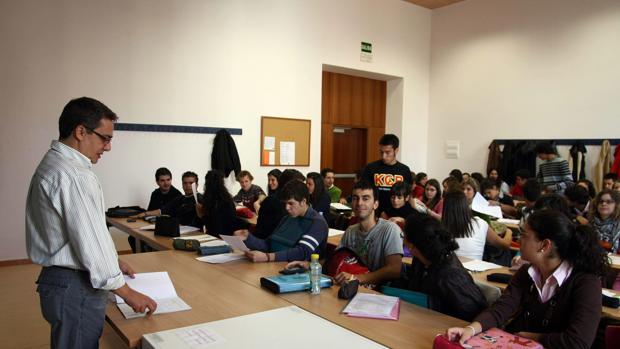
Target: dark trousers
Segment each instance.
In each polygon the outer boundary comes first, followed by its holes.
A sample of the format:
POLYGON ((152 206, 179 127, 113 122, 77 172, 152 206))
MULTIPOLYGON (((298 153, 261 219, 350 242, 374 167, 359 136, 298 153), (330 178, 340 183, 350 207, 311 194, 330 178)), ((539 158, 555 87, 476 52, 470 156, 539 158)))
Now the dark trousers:
POLYGON ((41 310, 44 318, 51 326, 51 348, 98 348, 99 342, 103 329, 105 317, 105 311, 108 291, 95 289, 91 285, 88 272, 56 267, 44 267, 41 272, 37 281, 37 292, 39 293, 41 310))

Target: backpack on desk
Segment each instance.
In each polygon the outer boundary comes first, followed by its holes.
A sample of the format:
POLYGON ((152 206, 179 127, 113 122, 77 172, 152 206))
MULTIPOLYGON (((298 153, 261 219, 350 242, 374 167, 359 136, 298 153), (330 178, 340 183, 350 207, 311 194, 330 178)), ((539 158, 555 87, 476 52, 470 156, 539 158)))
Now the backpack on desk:
POLYGON ((110 217, 111 218, 125 218, 139 214, 144 212, 147 211, 138 206, 128 206, 124 207, 116 206, 117 207, 109 208, 106 212, 106 216, 110 217))

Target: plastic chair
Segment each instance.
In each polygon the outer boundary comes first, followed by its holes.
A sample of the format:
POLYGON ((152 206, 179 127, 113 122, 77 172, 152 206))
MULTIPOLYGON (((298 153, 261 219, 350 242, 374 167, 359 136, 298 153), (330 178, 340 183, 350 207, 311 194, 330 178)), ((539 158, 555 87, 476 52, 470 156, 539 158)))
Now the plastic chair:
POLYGON ((493 304, 501 295, 501 290, 496 286, 488 284, 475 280, 473 281, 476 285, 481 291, 487 301, 487 305, 489 306, 493 304))

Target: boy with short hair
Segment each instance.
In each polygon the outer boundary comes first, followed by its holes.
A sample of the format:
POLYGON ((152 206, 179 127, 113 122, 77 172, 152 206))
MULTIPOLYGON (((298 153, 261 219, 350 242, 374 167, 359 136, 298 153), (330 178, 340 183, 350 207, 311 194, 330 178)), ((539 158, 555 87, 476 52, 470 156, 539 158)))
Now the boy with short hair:
POLYGON ((612 189, 615 181, 619 178, 618 177, 615 173, 608 173, 604 175, 603 180, 603 186, 602 190, 608 189, 612 189))
POLYGON ((148 211, 153 210, 159 209, 176 198, 182 196, 182 193, 172 185, 172 175, 169 169, 162 167, 157 169, 155 173, 155 177, 158 188, 154 190, 151 194, 149 202, 147 209, 148 211))
POLYGON ((513 199, 510 196, 506 195, 502 198, 500 198, 500 189, 497 181, 486 179, 481 183, 481 191, 483 195, 488 201, 490 205, 496 206, 500 206, 503 214, 509 216, 514 217, 517 213, 515 208, 513 199))
POLYGON ((411 190, 411 186, 404 182, 397 182, 392 187, 390 191, 391 192, 390 203, 392 204, 381 213, 381 218, 394 222, 402 228, 407 217, 415 211, 409 203, 411 190))
POLYGON ((257 185, 251 184, 254 178, 249 171, 244 170, 239 173, 237 179, 241 186, 241 188, 237 194, 233 198, 236 202, 240 202, 244 206, 255 212, 257 211, 255 205, 255 203, 262 201, 266 196, 263 190, 257 185))
POLYGON ((511 189, 510 190, 510 195, 515 198, 523 198, 524 195, 523 190, 523 186, 528 178, 530 178, 530 174, 528 170, 526 169, 521 169, 515 172, 515 183, 511 189))
POLYGON ((539 170, 537 174, 537 179, 543 188, 547 193, 552 193, 563 194, 565 189, 573 183, 572 175, 567 160, 561 158, 558 154, 554 146, 549 142, 542 142, 537 145, 535 149, 537 155, 539 159, 543 160, 539 167, 539 170))
POLYGON ((331 203, 337 203, 340 201, 341 193, 342 193, 341 189, 334 185, 335 173, 333 169, 329 168, 323 168, 320 173, 324 180, 324 184, 327 192, 330 198, 331 203))

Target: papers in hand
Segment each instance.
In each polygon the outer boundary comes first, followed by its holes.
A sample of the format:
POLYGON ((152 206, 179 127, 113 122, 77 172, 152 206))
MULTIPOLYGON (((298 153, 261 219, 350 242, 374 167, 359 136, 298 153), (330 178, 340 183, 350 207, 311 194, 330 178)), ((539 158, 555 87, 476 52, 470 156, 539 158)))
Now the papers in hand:
POLYGON ((244 252, 249 251, 249 249, 241 239, 237 236, 233 236, 221 235, 220 237, 227 243, 235 250, 244 252))
POLYGON ((467 262, 463 263, 463 266, 467 269, 474 272, 480 272, 488 270, 502 268, 502 266, 500 265, 479 260, 472 260, 467 262))
POLYGON ((245 258, 245 254, 243 253, 222 253, 224 254, 219 254, 200 257, 196 258, 198 261, 205 262, 213 264, 219 264, 226 263, 228 262, 245 258))
MULTIPOLYGON (((187 310, 192 308, 178 297, 171 280, 167 272, 154 272, 150 273, 143 273, 135 274, 135 279, 125 276, 126 283, 133 289, 148 296, 157 302, 158 306, 154 314, 173 312, 187 310)), ((147 313, 136 313, 120 296, 114 295, 119 309, 127 319, 145 316, 147 313)))
POLYGON ((488 215, 497 218, 503 218, 500 206, 490 206, 488 202, 480 193, 476 193, 474 197, 470 208, 474 211, 488 215))
POLYGON ((364 293, 358 293, 347 305, 341 312, 353 317, 362 317, 384 319, 398 320, 400 305, 400 301, 398 297, 364 293))
POLYGON ((198 203, 197 188, 196 184, 194 181, 192 184, 192 192, 196 203, 198 203))
MULTIPOLYGON (((196 227, 183 225, 180 225, 179 230, 180 228, 180 233, 181 235, 190 233, 200 231, 200 229, 196 227)), ((155 230, 155 226, 153 223, 152 225, 148 225, 146 226, 140 227, 140 230, 155 230)))
POLYGON ((329 237, 334 236, 343 235, 345 231, 344 230, 340 230, 331 228, 329 228, 328 235, 329 237))

